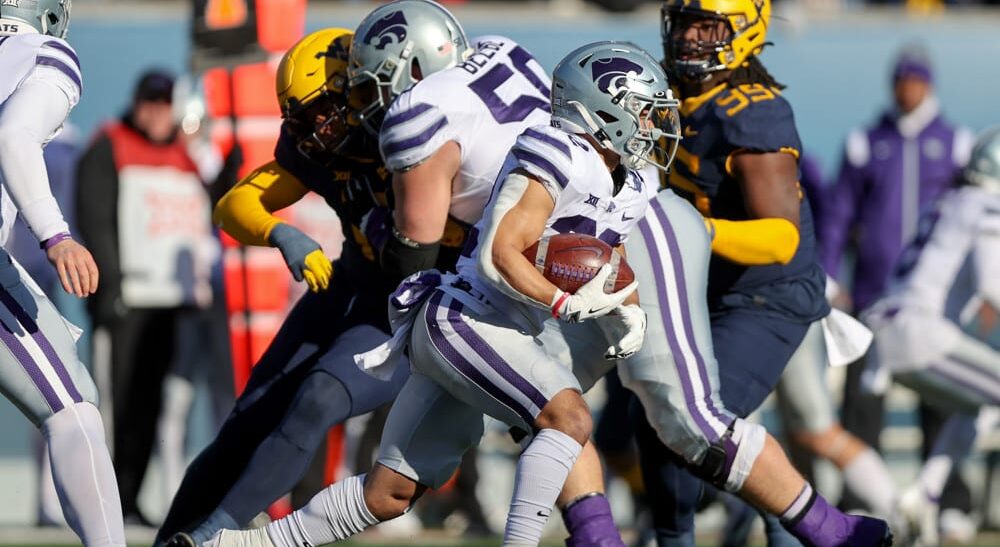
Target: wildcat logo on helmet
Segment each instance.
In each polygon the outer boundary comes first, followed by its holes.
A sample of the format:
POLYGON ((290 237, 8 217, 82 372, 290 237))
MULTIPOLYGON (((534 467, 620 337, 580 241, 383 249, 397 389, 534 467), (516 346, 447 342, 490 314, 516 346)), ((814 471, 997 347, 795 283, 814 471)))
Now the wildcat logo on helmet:
POLYGON ((620 84, 619 80, 626 79, 631 72, 634 76, 641 74, 644 70, 642 66, 626 59, 614 57, 612 58, 595 60, 592 64, 592 78, 597 84, 600 91, 614 95, 620 84))
POLYGON ((407 22, 403 11, 395 11, 375 22, 367 34, 363 38, 364 43, 371 44, 377 49, 383 49, 393 43, 400 43, 406 39, 407 35, 407 22))

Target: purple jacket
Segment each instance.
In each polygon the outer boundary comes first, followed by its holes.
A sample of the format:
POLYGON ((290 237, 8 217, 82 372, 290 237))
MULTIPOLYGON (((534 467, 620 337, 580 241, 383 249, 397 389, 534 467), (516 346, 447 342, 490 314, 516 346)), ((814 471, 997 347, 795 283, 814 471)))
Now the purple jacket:
POLYGON ((889 280, 896 261, 905 244, 915 235, 920 212, 949 186, 969 155, 973 139, 970 131, 955 128, 941 117, 936 99, 931 97, 905 117, 893 111, 886 112, 874 127, 853 131, 847 138, 839 177, 827 193, 822 207, 820 237, 821 244, 820 259, 828 274, 839 280, 842 256, 849 246, 855 250, 856 260, 854 265, 852 298, 855 310, 860 311, 880 296, 889 280))

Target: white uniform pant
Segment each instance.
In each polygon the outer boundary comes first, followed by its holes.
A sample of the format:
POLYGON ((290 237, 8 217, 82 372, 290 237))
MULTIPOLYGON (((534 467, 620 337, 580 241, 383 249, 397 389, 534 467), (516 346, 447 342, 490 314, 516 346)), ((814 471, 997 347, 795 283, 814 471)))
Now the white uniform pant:
POLYGON ((97 404, 97 390, 86 369, 77 356, 74 337, 65 321, 45 295, 5 251, 0 251, 0 357, 0 391, 10 400, 38 427, 48 418, 69 405, 82 402, 97 404))

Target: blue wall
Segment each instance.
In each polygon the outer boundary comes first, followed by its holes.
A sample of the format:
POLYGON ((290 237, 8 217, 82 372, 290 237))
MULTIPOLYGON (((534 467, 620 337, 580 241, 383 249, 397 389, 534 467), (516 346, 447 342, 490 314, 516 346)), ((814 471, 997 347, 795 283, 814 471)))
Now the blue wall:
MULTIPOLYGON (((788 22, 776 21, 769 38, 776 44, 765 51, 763 59, 776 78, 788 85, 786 96, 793 102, 805 148, 819 156, 828 174, 839 162, 841 139, 851 127, 871 121, 889 100, 888 68, 899 45, 917 39, 924 41, 935 63, 938 91, 946 113, 954 120, 978 130, 1000 121, 996 98, 1000 97, 1000 40, 996 39, 1000 16, 950 18, 941 20, 914 20, 882 14, 865 19, 855 15, 848 20, 815 22, 797 30, 788 22)), ((169 20, 116 21, 75 19, 70 38, 83 62, 86 89, 83 99, 72 118, 88 134, 102 118, 122 111, 138 72, 150 63, 181 71, 187 62, 187 23, 179 16, 169 20)), ((509 10, 495 23, 485 24, 479 15, 466 26, 470 36, 486 33, 504 34, 524 44, 550 70, 566 52, 587 41, 609 38, 631 40, 658 55, 659 35, 656 21, 609 17, 598 21, 515 21, 509 10)), ((308 24, 310 30, 326 26, 355 26, 359 14, 356 9, 344 18, 312 17, 308 24)))
MULTIPOLYGON (((982 17, 965 16, 916 21, 884 14, 852 14, 849 20, 815 22, 798 30, 787 22, 776 21, 769 38, 775 43, 762 57, 775 76, 789 86, 786 95, 795 106, 799 128, 807 150, 818 155, 828 176, 836 170, 843 136, 851 127, 870 122, 888 100, 888 68, 899 45, 918 38, 925 42, 936 64, 940 98, 949 117, 976 130, 1000 122, 997 102, 1000 97, 1000 44, 996 29, 1000 27, 1000 12, 982 17)), ((69 38, 81 57, 86 90, 71 119, 88 135, 102 119, 119 114, 125 106, 138 73, 151 64, 180 71, 186 66, 189 47, 187 23, 183 13, 158 19, 99 18, 80 9, 76 12, 69 38)), ((602 39, 631 40, 659 54, 659 32, 655 18, 611 17, 599 20, 515 20, 514 11, 508 9, 491 24, 482 13, 467 19, 466 29, 473 36, 484 33, 505 34, 527 46, 549 70, 566 53, 586 41, 602 39)), ((0 455, 28 453, 28 435, 12 432, 28 430, 29 426, 8 403, 0 402, 0 455)), ((329 26, 354 27, 362 14, 355 6, 342 18, 310 16, 308 30, 329 26)), ((261 89, 261 93, 273 94, 273 89, 261 89)))

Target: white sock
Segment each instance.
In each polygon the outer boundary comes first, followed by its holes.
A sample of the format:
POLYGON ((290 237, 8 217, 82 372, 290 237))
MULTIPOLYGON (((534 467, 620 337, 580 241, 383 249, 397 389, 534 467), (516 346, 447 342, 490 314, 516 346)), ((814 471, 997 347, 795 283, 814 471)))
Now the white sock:
POLYGON ((125 540, 122 511, 115 475, 104 437, 104 427, 97 407, 85 402, 70 405, 49 418, 43 423, 42 431, 48 443, 53 478, 66 520, 85 546, 104 546, 125 547, 125 540))
POLYGON ((541 538, 544 527, 568 475, 583 447, 571 437, 555 429, 542 429, 532 440, 528 447, 520 456, 516 472, 515 483, 502 545, 537 545, 541 538))
POLYGON ((62 513, 61 505, 53 481, 51 464, 47 444, 44 439, 39 436, 37 441, 39 470, 38 483, 38 524, 59 526, 64 527, 66 523, 62 513))
POLYGON ((948 478, 956 464, 962 461, 972 450, 976 436, 976 417, 964 414, 955 414, 950 417, 942 427, 934 441, 932 450, 921 471, 919 479, 922 491, 933 501, 937 501, 940 497, 948 478))
POLYGON ((183 479, 186 465, 184 445, 188 415, 195 395, 193 383, 175 374, 169 374, 163 381, 163 401, 157 425, 158 441, 157 451, 161 459, 163 486, 169 500, 173 498, 183 479))
POLYGON ((852 459, 842 471, 847 488, 868 505, 879 516, 886 517, 892 514, 895 501, 897 497, 897 491, 883 459, 870 446, 852 459))
POLYGON ((266 526, 267 534, 276 547, 297 547, 303 545, 324 545, 348 538, 379 522, 370 512, 364 499, 364 475, 357 475, 338 482, 328 487, 313 497, 305 506, 289 515, 266 526))

